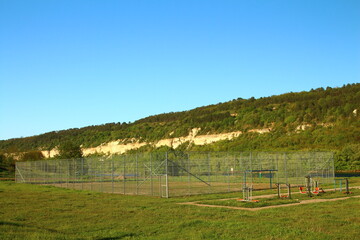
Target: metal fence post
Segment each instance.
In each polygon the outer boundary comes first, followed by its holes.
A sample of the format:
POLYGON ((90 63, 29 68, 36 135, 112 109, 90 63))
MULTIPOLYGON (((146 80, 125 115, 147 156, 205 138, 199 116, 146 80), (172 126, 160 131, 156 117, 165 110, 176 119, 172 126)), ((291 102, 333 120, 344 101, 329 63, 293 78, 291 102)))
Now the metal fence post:
POLYGON ((166 152, 166 170, 165 168, 166 172, 165 178, 166 184, 166 198, 170 197, 169 196, 169 192, 168 177, 168 152, 166 152))
MULTIPOLYGON (((210 184, 211 180, 211 175, 210 177, 211 173, 210 158, 210 154, 208 151, 207 156, 207 160, 208 170, 207 168, 208 174, 207 172, 208 177, 208 181, 210 184)), ((211 193, 211 185, 207 188, 209 189, 208 192, 209 193, 211 193)))
POLYGON ((139 191, 137 190, 139 190, 138 185, 138 155, 136 152, 136 164, 135 175, 136 189, 136 195, 139 195, 139 191))
MULTIPOLYGON (((152 165, 152 153, 150 153, 150 185, 151 191, 150 189, 152 197, 154 195, 153 188, 153 181, 152 170, 153 172, 152 165)), ((146 174, 146 169, 144 169, 144 177, 146 180, 146 176, 145 172, 146 174)), ((161 188, 160 190, 160 195, 161 193, 161 188)))
POLYGON ((81 187, 82 191, 83 189, 84 185, 83 187, 84 177, 84 158, 81 158, 81 187))
POLYGON ((60 182, 62 182, 61 171, 61 166, 60 161, 56 163, 57 169, 56 173, 57 171, 56 178, 57 176, 56 183, 60 184, 60 187, 62 187, 62 183, 60 182))
POLYGON ((230 192, 230 177, 231 171, 229 170, 232 170, 228 168, 230 167, 229 162, 228 152, 226 155, 225 162, 228 163, 223 165, 226 166, 227 172, 228 172, 227 176, 228 175, 227 179, 228 181, 228 192, 230 192))
POLYGON ((100 179, 100 192, 104 191, 103 190, 103 181, 104 177, 103 164, 103 159, 101 159, 99 163, 100 165, 99 177, 100 179))
POLYGON ((284 161, 285 175, 285 183, 288 184, 288 180, 287 165, 287 156, 285 152, 284 155, 284 161))
POLYGON ((126 158, 124 155, 123 162, 123 192, 125 196, 126 192, 126 189, 125 191, 126 187, 126 183, 125 178, 126 180, 125 174, 126 176, 126 169, 125 171, 126 165, 126 158))
POLYGON ((67 180, 66 187, 69 188, 69 184, 70 174, 70 162, 67 158, 66 163, 67 161, 67 180))
POLYGON ((190 168, 191 170, 190 163, 190 154, 188 154, 187 165, 188 182, 188 195, 191 195, 191 179, 190 170, 191 172, 190 168))
MULTIPOLYGON (((250 152, 250 169, 249 170, 251 171, 249 171, 251 175, 251 184, 253 184, 253 174, 252 169, 253 171, 252 161, 253 155, 252 157, 252 152, 250 152)), ((250 187, 252 187, 251 185, 250 187)))
POLYGON ((111 160, 111 171, 112 185, 112 193, 114 193, 114 157, 112 157, 111 160))
POLYGON ((334 158, 334 153, 332 153, 331 160, 331 164, 332 178, 335 179, 335 173, 334 158))
POLYGON ((96 180, 96 171, 94 165, 95 160, 92 158, 91 160, 91 164, 88 164, 91 166, 92 174, 91 179, 90 186, 91 192, 93 189, 93 184, 96 180))
POLYGON ((42 168, 41 166, 42 171, 41 171, 43 175, 44 180, 44 184, 46 184, 46 179, 47 181, 46 176, 46 166, 44 161, 41 161, 41 164, 42 168))

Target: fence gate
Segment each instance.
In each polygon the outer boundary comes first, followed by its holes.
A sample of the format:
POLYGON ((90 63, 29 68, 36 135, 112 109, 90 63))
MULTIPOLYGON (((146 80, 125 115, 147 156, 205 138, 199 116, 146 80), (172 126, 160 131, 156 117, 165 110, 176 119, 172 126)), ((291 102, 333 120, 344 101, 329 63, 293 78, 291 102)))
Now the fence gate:
POLYGON ((166 168, 167 164, 167 159, 162 158, 158 159, 152 157, 149 161, 138 163, 139 164, 138 168, 143 169, 140 172, 137 183, 137 192, 141 194, 148 195, 163 197, 169 197, 168 190, 168 181, 166 168))

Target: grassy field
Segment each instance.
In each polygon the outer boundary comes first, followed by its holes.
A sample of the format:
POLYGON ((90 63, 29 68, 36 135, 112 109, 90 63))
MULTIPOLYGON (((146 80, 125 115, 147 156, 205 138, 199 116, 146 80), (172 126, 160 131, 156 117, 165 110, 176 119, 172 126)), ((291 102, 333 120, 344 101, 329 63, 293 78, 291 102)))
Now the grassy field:
MULTIPOLYGON (((360 198, 355 198, 333 202, 327 202, 263 210, 255 212, 217 208, 210 208, 175 204, 180 202, 213 200, 223 198, 242 197, 240 193, 203 195, 188 197, 166 199, 140 196, 130 196, 64 189, 48 186, 17 184, 10 182, 0 182, 0 239, 166 239, 357 239, 360 234, 360 198)), ((254 195, 276 193, 268 190, 263 192, 254 192, 254 195)), ((351 183, 359 185, 360 180, 351 178, 351 183)))

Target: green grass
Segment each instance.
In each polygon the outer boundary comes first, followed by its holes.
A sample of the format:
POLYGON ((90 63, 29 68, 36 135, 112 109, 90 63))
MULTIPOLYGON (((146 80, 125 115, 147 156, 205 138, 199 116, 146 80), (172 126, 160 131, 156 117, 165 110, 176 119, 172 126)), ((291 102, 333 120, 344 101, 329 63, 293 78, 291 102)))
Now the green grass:
MULTIPOLYGON (((166 239, 357 239, 360 233, 360 198, 353 198, 346 200, 294 206, 284 208, 266 209, 255 212, 217 208, 210 208, 175 204, 181 202, 237 197, 242 193, 217 194, 165 199, 141 196, 129 196, 63 189, 49 186, 43 186, 24 184, 17 184, 10 182, 0 182, 0 239, 166 239)), ((275 193, 269 190, 265 192, 254 192, 255 195, 275 193)))

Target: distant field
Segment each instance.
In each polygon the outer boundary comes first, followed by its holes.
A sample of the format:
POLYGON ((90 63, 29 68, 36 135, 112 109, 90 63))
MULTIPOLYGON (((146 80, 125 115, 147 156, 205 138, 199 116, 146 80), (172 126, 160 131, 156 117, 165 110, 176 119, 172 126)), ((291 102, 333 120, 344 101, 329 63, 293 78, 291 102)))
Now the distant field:
MULTIPOLYGON (((360 234, 360 198, 354 198, 333 202, 325 202, 271 209, 266 209, 254 212, 239 210, 216 208, 210 208, 175 204, 180 202, 197 201, 205 201, 225 198, 240 197, 241 193, 201 195, 197 196, 165 199, 141 196, 130 196, 64 189, 48 186, 17 184, 10 182, 0 182, 0 239, 357 239, 360 234)), ((360 186, 360 178, 350 178, 350 184, 360 186)), ((254 192, 254 195, 275 193, 275 189, 261 192, 254 192)))

